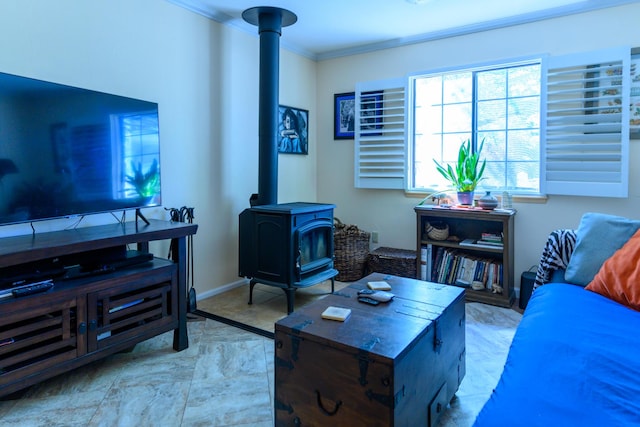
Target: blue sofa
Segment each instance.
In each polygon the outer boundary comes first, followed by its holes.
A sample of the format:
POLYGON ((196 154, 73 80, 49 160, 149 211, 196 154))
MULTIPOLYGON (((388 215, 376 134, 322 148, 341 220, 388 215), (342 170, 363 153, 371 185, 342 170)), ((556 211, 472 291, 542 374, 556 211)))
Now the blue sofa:
MULTIPOLYGON (((514 337, 503 371, 496 387, 475 421, 475 427, 523 426, 640 426, 640 311, 611 297, 585 288, 585 281, 595 279, 591 274, 595 270, 599 276, 606 266, 619 265, 620 259, 627 260, 629 269, 639 271, 640 252, 623 252, 630 234, 638 245, 640 222, 633 222, 628 230, 615 242, 603 254, 595 253, 615 239, 610 236, 603 240, 600 232, 594 242, 583 241, 586 234, 592 230, 587 226, 594 216, 584 218, 576 233, 577 239, 575 250, 569 259, 561 260, 559 255, 542 273, 543 283, 534 290, 514 337), (567 277, 582 283, 552 283, 561 281, 568 282, 567 277), (617 258, 618 264, 609 263, 608 258, 617 258), (564 272, 566 266, 572 273, 564 272)), ((605 221, 620 218, 604 216, 605 221)))
POLYGON ((497 386, 474 422, 476 427, 553 426, 623 426, 640 425, 640 313, 601 295, 572 284, 553 283, 542 286, 533 293, 513 340, 503 372, 497 386))

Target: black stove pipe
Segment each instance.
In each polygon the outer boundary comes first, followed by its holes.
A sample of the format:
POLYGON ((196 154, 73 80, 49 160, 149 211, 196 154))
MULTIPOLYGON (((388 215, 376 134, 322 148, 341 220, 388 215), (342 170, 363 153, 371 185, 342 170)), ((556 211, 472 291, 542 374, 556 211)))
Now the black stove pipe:
POLYGON ((274 7, 255 7, 245 10, 242 14, 243 19, 249 23, 258 26, 260 38, 259 97, 259 147, 258 194, 256 199, 254 194, 251 199, 251 205, 258 205, 277 204, 278 152, 278 134, 279 80, 279 39, 282 27, 294 24, 297 20, 296 15, 287 10, 274 7))

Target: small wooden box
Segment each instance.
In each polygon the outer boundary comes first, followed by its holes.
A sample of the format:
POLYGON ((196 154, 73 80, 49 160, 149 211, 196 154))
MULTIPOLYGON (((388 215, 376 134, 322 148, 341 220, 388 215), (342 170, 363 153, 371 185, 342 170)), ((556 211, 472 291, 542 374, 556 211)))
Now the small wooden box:
POLYGON ((376 272, 400 276, 410 278, 416 278, 417 258, 416 250, 410 250, 385 247, 379 247, 371 252, 368 257, 367 266, 367 275, 376 272))
POLYGON ((275 324, 275 425, 280 426, 402 426, 435 425, 465 375, 465 322, 464 289, 404 278, 372 274, 342 290, 294 312, 275 324), (357 290, 367 288, 367 281, 386 280, 391 286, 395 297, 391 302, 373 306, 357 302, 357 290), (351 314, 344 322, 321 319, 321 313, 329 306, 351 308, 351 314))

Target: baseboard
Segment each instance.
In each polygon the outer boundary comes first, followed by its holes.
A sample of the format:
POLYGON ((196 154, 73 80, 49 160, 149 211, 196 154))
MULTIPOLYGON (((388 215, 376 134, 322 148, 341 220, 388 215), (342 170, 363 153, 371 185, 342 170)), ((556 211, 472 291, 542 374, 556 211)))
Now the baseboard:
POLYGON ((198 301, 212 297, 223 293, 241 286, 249 285, 249 279, 240 279, 240 280, 223 285, 202 293, 197 293, 196 301, 198 301))

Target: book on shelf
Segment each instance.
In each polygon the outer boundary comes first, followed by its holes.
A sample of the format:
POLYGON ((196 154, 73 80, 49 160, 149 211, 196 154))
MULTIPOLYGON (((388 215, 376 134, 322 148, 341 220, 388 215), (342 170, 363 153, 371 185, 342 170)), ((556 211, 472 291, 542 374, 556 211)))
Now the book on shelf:
POLYGON ((497 242, 473 239, 463 239, 459 244, 461 246, 472 247, 485 248, 498 249, 502 249, 504 246, 502 242, 497 243, 497 242))
POLYGON ((433 252, 432 244, 428 244, 421 247, 421 280, 430 281, 432 274, 433 252))
POLYGON ((432 277, 431 281, 445 284, 469 287, 492 290, 493 285, 502 286, 503 281, 502 276, 502 263, 498 260, 491 258, 477 256, 458 251, 454 249, 444 248, 442 251, 438 250, 432 269, 432 277))
POLYGON ((487 241, 500 242, 500 244, 503 240, 503 234, 501 233, 496 233, 482 232, 481 235, 481 240, 487 241))

